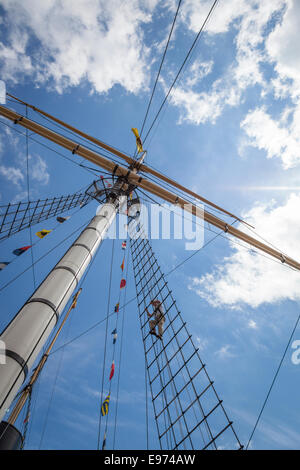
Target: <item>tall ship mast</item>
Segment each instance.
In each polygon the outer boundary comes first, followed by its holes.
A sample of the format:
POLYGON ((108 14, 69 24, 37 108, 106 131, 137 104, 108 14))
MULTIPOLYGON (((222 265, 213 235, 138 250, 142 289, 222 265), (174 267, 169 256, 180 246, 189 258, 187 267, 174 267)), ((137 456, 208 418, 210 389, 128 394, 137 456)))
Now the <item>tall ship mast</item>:
MULTIPOLYGON (((66 395, 72 416, 67 424, 74 434, 73 441, 76 448, 76 433, 84 423, 89 435, 87 447, 102 451, 119 449, 118 436, 130 447, 131 432, 144 437, 144 448, 162 451, 230 450, 243 451, 249 449, 300 320, 298 316, 256 419, 251 421, 251 432, 247 439, 240 428, 237 411, 229 403, 229 379, 214 367, 193 327, 199 321, 199 331, 205 331, 205 317, 210 314, 199 299, 192 305, 183 301, 187 289, 180 280, 169 277, 198 253, 207 253, 207 246, 217 239, 232 245, 236 244, 247 252, 281 266, 283 284, 287 270, 299 275, 300 261, 292 251, 280 249, 258 233, 250 220, 223 204, 214 201, 191 185, 193 167, 187 184, 173 176, 170 156, 158 169, 149 163, 147 138, 161 114, 198 41, 216 8, 218 1, 212 1, 195 38, 169 89, 160 76, 165 57, 179 21, 182 5, 180 0, 177 5, 150 99, 141 128, 128 126, 128 134, 136 147, 132 154, 119 149, 118 137, 113 143, 104 142, 105 124, 96 137, 71 120, 25 97, 1 88, 0 119, 9 136, 16 132, 24 144, 24 175, 16 175, 27 183, 27 197, 0 204, 0 243, 4 247, 0 267, 3 282, 0 291, 14 296, 14 285, 24 288, 24 300, 15 309, 2 317, 0 332, 0 450, 21 450, 29 448, 29 433, 36 432, 39 449, 46 447, 47 429, 52 431, 54 440, 65 407, 52 405, 57 390, 66 395), (70 187, 72 173, 59 170, 63 159, 88 176, 71 194, 47 194, 34 198, 30 195, 30 167, 32 143, 55 154, 55 175, 70 187), (182 242, 187 225, 197 239, 197 248, 190 242, 192 252, 177 263, 161 261, 162 239, 182 242), (156 89, 160 83, 165 90, 165 96, 147 132, 145 125, 156 89), (64 357, 77 358, 76 351, 81 359, 63 374, 64 357), (41 382, 50 386, 47 398, 37 395, 41 382), (131 385, 130 394, 122 384, 121 371, 131 385), (95 402, 92 413, 85 413, 81 407, 88 407, 95 402), (208 231, 214 234, 208 241, 203 238, 208 231), (124 371, 125 355, 131 358, 124 371), (81 351, 80 342, 84 337, 87 341, 81 351), (4 277, 13 270, 13 277, 4 277)), ((200 297, 205 298, 201 291, 203 280, 193 280, 199 287, 200 297)), ((234 327, 223 318, 223 331, 234 327)), ((228 345, 223 348, 223 354, 230 356, 228 345)), ((57 447, 64 445, 57 438, 57 447)), ((217 296, 212 287, 211 296, 217 296)), ((231 389, 240 385, 236 382, 231 389)))

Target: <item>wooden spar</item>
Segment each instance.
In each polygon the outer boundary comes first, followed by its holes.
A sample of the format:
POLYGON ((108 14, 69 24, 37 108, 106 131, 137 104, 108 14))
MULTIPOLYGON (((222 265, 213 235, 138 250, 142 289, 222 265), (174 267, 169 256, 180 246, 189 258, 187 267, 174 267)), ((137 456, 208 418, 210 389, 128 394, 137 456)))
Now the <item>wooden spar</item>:
MULTIPOLYGON (((199 216, 199 211, 196 210, 196 205, 168 191, 140 176, 133 171, 119 165, 91 150, 45 127, 5 107, 0 106, 0 114, 12 121, 40 135, 99 166, 117 176, 122 176, 128 179, 128 182, 142 188, 172 204, 177 204, 185 210, 199 216)), ((262 251, 276 259, 300 271, 300 263, 285 255, 279 251, 261 242, 245 233, 205 210, 201 217, 207 222, 229 234, 241 240, 262 251)))
POLYGON ((114 147, 108 145, 98 139, 91 136, 70 125, 48 113, 32 105, 27 103, 16 97, 8 93, 7 95, 25 105, 42 115, 65 127, 65 128, 70 130, 76 133, 82 137, 98 145, 119 157, 125 160, 128 164, 132 164, 135 160, 114 148, 114 147))
MULTIPOLYGON (((42 115, 63 126, 67 129, 72 131, 84 138, 105 149, 126 161, 130 165, 134 166, 137 162, 132 158, 122 152, 94 137, 89 135, 70 125, 48 113, 8 93, 7 95, 32 109, 42 115)), ((139 164, 138 168, 140 172, 148 173, 156 177, 180 190, 185 192, 195 198, 202 201, 204 203, 209 205, 231 217, 253 228, 252 226, 238 217, 217 205, 203 197, 183 186, 177 182, 173 180, 153 169, 143 164, 139 164)))

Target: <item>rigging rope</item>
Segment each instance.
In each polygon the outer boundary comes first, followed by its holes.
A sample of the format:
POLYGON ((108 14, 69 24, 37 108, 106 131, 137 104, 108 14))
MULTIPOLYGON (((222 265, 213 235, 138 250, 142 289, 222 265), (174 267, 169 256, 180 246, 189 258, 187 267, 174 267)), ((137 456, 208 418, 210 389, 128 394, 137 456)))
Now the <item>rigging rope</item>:
MULTIPOLYGON (((26 129, 26 162, 27 182, 27 192, 28 206, 30 203, 30 189, 29 168, 29 150, 28 133, 28 129, 26 129)), ((33 282, 34 290, 36 287, 36 282, 35 275, 34 262, 33 245, 32 234, 31 225, 29 228, 30 240, 31 250, 32 270, 33 278, 33 282)), ((28 109, 26 105, 26 117, 28 117, 28 109)), ((29 211, 29 215, 30 217, 30 213, 29 211)))
POLYGON ((104 384, 104 378, 106 362, 107 337, 108 333, 108 314, 110 309, 111 297, 112 274, 113 270, 114 251, 115 245, 115 240, 113 239, 112 245, 111 262, 110 271, 109 284, 107 304, 107 311, 105 331, 104 355, 103 361, 102 374, 101 396, 100 401, 99 416, 98 435, 97 446, 97 450, 101 449, 100 448, 101 421, 102 414, 101 411, 104 395, 103 396, 104 384))
MULTIPOLYGON (((80 167, 82 166, 77 162, 68 157, 60 152, 41 142, 33 138, 29 135, 28 134, 28 139, 35 143, 36 143, 45 148, 53 152, 67 160, 76 165, 80 167)), ((24 137, 27 135, 17 129, 15 127, 8 124, 0 119, 0 123, 8 127, 24 137)), ((98 176, 96 174, 90 170, 83 168, 87 171, 94 174, 94 176, 98 176)))
POLYGON ((248 450, 249 446, 257 427, 268 400, 277 378, 284 360, 290 344, 294 334, 296 330, 300 320, 300 313, 299 315, 294 326, 289 338, 287 344, 280 361, 274 376, 261 409, 258 416, 253 429, 250 436, 245 450, 248 450))
MULTIPOLYGON (((121 333, 120 348, 119 354, 118 369, 117 390, 116 399, 116 403, 115 420, 114 425, 113 440, 113 444, 112 448, 114 451, 115 447, 116 434, 117 418, 118 413, 119 393, 120 382, 121 370, 121 362, 122 358, 123 342, 124 331, 125 321, 125 316, 126 312, 125 308, 123 308, 122 317, 121 333)), ((126 267, 126 279, 128 279, 129 265, 129 251, 127 248, 126 267)), ((124 304, 126 305, 127 288, 127 284, 126 283, 124 294, 124 304)), ((117 318, 118 320, 119 313, 117 313, 117 318)), ((119 301, 120 303, 120 298, 119 301)))
MULTIPOLYGON (((46 413, 42 430, 38 449, 40 450, 44 439, 46 428, 48 423, 49 415, 54 396, 59 375, 61 371, 62 364, 64 356, 65 349, 63 347, 60 355, 57 366, 54 380, 48 405, 46 413)), ((68 324, 68 328, 65 332, 66 337, 68 337, 70 330, 71 320, 70 322, 70 318, 68 324)))
MULTIPOLYGON (((165 58, 168 48, 173 31, 177 17, 180 7, 182 0, 179 0, 177 8, 172 24, 171 28, 166 45, 164 51, 160 64, 159 68, 153 88, 151 96, 149 101, 144 119, 142 125, 140 134, 142 138, 142 136, 144 128, 148 115, 153 98, 160 74, 165 58)), ((135 149, 134 157, 136 155, 137 149, 135 149)))
MULTIPOLYGON (((38 263, 52 252, 76 233, 83 228, 87 224, 90 219, 90 217, 86 222, 86 223, 81 225, 70 234, 53 247, 49 250, 43 255, 34 261, 36 262, 32 263, 35 265, 38 263)), ((1 292, 16 280, 30 269, 32 268, 32 264, 26 268, 12 279, 5 284, 5 285, 1 286, 0 291, 1 292)), ((34 245, 36 245, 40 241, 42 240, 38 240, 34 245)), ((56 230, 60 224, 55 227, 56 230)))
MULTIPOLYGON (((169 360, 166 354, 165 347, 162 340, 161 349, 164 354, 168 373, 169 375, 169 381, 171 381, 171 389, 173 392, 173 398, 175 406, 177 417, 179 421, 179 426, 184 448, 186 451, 186 443, 183 437, 184 435, 180 418, 181 415, 183 418, 186 430, 188 431, 187 423, 184 415, 182 407, 181 402, 178 398, 179 394, 175 383, 172 379, 172 373, 170 367, 169 360), (179 404, 181 414, 178 409, 179 404)), ((163 305, 164 299, 158 285, 154 282, 155 278, 155 274, 153 266, 149 255, 147 252, 146 256, 147 260, 150 265, 150 272, 147 271, 146 275, 143 268, 145 278, 147 279, 147 272, 148 273, 150 278, 150 287, 151 297, 156 299, 160 297, 163 305)), ((160 359, 161 363, 160 367, 158 359, 158 365, 159 369, 163 371, 162 375, 161 384, 164 391, 167 383, 165 376, 165 367, 163 364, 163 355, 160 359)), ((156 357, 158 355, 155 350, 156 348, 155 341, 152 336, 152 341, 156 357)), ((142 259, 142 254, 140 254, 140 261, 143 266, 144 259, 142 259)), ((165 404, 163 404, 163 407, 167 406, 168 403, 165 397, 165 404)), ((189 435, 189 440, 192 447, 193 448, 191 437, 189 435)), ((168 433, 166 433, 167 440, 168 442, 168 433)), ((170 427, 172 427, 172 422, 170 422, 170 427)), ((169 443, 168 445, 169 449, 170 447, 169 443)), ((149 245, 151 245, 149 240, 149 245)), ((165 427, 166 429, 166 422, 165 427)))
POLYGON ((143 141, 144 144, 159 115, 170 94, 181 72, 185 65, 201 34, 213 11, 218 1, 219 0, 214 0, 213 4, 210 9, 206 17, 189 50, 183 62, 172 83, 158 111, 155 116, 153 121, 143 141))
MULTIPOLYGON (((259 250, 255 249, 249 244, 249 246, 246 246, 235 238, 230 238, 223 233, 223 231, 217 232, 211 228, 209 223, 207 223, 208 226, 206 227, 202 224, 198 223, 200 222, 196 220, 193 222, 201 227, 205 227, 209 231, 216 234, 221 237, 229 241, 233 244, 235 244, 241 247, 250 253, 258 255, 265 258, 270 261, 278 264, 286 268, 299 273, 299 270, 276 259, 263 253, 259 250)), ((155 201, 155 202, 166 210, 171 211, 168 206, 169 205, 162 206, 159 202, 155 201)), ((154 201, 154 199, 147 195, 148 198, 154 201)), ((166 274, 167 277, 173 270, 166 274)), ((189 220, 183 215, 182 217, 187 220, 189 220)), ((190 258, 189 256, 182 264, 190 258)))
MULTIPOLYGON (((56 374, 55 381, 52 389, 52 393, 50 399, 46 416, 44 423, 42 435, 39 447, 41 447, 42 442, 46 427, 50 408, 53 397, 59 370, 61 366, 62 358, 65 348, 68 343, 66 341, 63 345, 58 348, 58 350, 63 350, 60 358, 60 362, 57 369, 56 374)), ((103 244, 101 244, 95 255, 92 259, 87 268, 84 275, 81 279, 77 287, 77 292, 80 288, 82 289, 89 272, 103 244)), ((56 334, 56 332, 60 327, 60 323, 58 323, 57 327, 53 330, 46 343, 44 348, 44 352, 47 349, 53 338, 56 334)), ((30 401, 31 399, 31 395, 34 390, 40 385, 40 378, 42 374, 42 369, 38 376, 36 381, 30 392, 30 401)), ((74 301, 71 297, 65 307, 63 311, 67 310, 68 306, 74 301)), ((32 428, 33 417, 32 417, 30 425, 30 433, 32 428)), ((26 389, 26 384, 23 388, 15 398, 16 399, 20 394, 25 387, 26 389)), ((70 323, 69 321, 68 330, 66 337, 69 335, 70 323)), ((22 444, 24 448, 25 442, 25 436, 23 436, 23 442, 22 444)), ((34 412, 37 400, 37 393, 36 396, 34 406, 34 412)), ((61 315, 61 321, 64 321, 63 315, 61 315)), ((52 354, 50 353, 48 357, 52 354)))
POLYGON ((211 447, 229 428, 231 429, 233 442, 241 446, 235 432, 217 393, 196 348, 174 299, 156 259, 148 240, 140 234, 135 240, 131 240, 132 254, 134 261, 134 268, 143 342, 148 344, 145 348, 146 354, 148 375, 159 439, 161 448, 176 449, 188 447, 195 448, 194 437, 199 442, 198 433, 202 442, 204 433, 199 431, 199 427, 205 428, 209 436, 203 449, 211 447), (147 327, 148 323, 144 307, 148 307, 149 299, 153 301, 153 295, 160 299, 165 311, 164 315, 168 322, 163 334, 163 341, 160 348, 160 340, 154 340, 147 327), (188 386, 195 395, 194 400, 185 406, 186 396, 188 386), (202 416, 199 420, 195 420, 196 413, 192 419, 193 406, 198 407, 202 416), (220 412, 219 433, 211 420, 215 420, 220 412), (181 364, 179 369, 174 368, 174 359, 177 353, 181 364), (189 381, 180 378, 180 372, 184 369, 188 373, 189 381), (172 344, 175 346, 175 354, 171 355, 172 344), (206 410, 201 406, 206 403, 206 410), (158 404, 162 400, 162 408, 158 404), (162 360, 163 356, 165 359, 164 366, 162 360))
POLYGON ((20 450, 23 450, 25 445, 27 435, 29 419, 31 411, 31 407, 32 391, 30 391, 28 399, 26 413, 24 423, 24 427, 23 434, 22 432, 23 437, 21 445, 20 450))

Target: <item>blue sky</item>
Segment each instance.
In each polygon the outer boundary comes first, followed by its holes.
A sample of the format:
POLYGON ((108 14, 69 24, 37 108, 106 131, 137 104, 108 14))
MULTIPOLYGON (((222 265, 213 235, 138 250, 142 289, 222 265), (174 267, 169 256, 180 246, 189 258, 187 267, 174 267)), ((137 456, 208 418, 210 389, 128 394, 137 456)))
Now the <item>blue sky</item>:
MULTIPOLYGON (((198 193, 250 222, 257 233, 296 259, 300 259, 299 179, 300 73, 298 46, 299 3, 295 0, 264 2, 240 0, 220 0, 213 13, 158 122, 146 141, 147 162, 198 193)), ((0 78, 6 82, 8 91, 130 154, 134 153, 135 143, 131 127, 140 128, 177 4, 171 0, 66 1, 0 0, 0 78)), ((253 255, 233 241, 218 236, 215 241, 170 275, 168 280, 215 384, 242 442, 246 444, 298 314, 300 274, 259 255, 253 255)), ((41 448, 96 448, 97 438, 99 393, 101 386, 104 329, 101 325, 64 348, 62 359, 57 351, 49 361, 40 380, 27 448, 38 448, 52 388, 60 362, 53 400, 41 448)), ((135 302, 126 307, 116 448, 145 448, 145 395, 143 354, 135 302)), ((291 347, 252 442, 253 449, 299 449, 300 435, 299 404, 299 367, 291 362, 291 347)), ((94 176, 36 143, 30 142, 30 195, 32 199, 73 193, 91 182, 94 176)), ((146 125, 146 131, 213 2, 206 0, 183 0, 176 25, 146 125)), ((76 310, 57 346, 105 317, 112 241, 106 240, 92 267, 76 310)), ((1 204, 27 199, 25 141, 13 129, 0 125, 0 152, 1 204)), ((33 279, 30 271, 0 293, 2 306, 1 325, 14 315, 33 290, 33 279)), ((91 203, 33 248, 34 259, 39 257, 94 215, 97 204, 91 203)), ((189 255, 182 241, 153 240, 153 248, 166 274, 189 255)), ((36 266, 36 278, 38 284, 63 253, 76 234, 36 266)), ((0 288, 30 264, 31 256, 29 251, 0 273, 0 288)), ((29 232, 22 232, 1 244, 1 262, 12 259, 12 249, 29 244, 29 232)), ((122 255, 120 241, 115 244, 114 294, 118 297, 119 267, 122 255)), ((130 265, 127 293, 128 300, 136 294, 130 265)), ((149 433, 152 447, 157 446, 154 422, 149 433)), ((55 228, 56 222, 50 220, 34 229, 55 228)), ((110 449, 112 434, 110 430, 107 443, 110 449)), ((24 108, 7 103, 19 112, 24 108)), ((205 241, 214 235, 206 230, 205 241)), ((61 151, 75 162, 79 159, 61 151)), ((299 339, 299 329, 293 339, 299 339)))

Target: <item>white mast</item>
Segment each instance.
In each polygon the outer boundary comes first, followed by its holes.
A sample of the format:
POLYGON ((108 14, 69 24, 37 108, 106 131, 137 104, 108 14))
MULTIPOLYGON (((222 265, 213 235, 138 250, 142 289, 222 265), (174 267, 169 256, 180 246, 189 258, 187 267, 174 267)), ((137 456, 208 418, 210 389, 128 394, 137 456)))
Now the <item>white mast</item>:
POLYGON ((116 215, 119 208, 123 203, 123 198, 116 196, 103 205, 95 216, 37 289, 24 305, 0 336, 0 340, 4 342, 6 350, 6 364, 0 365, 0 422, 11 404, 43 346, 58 321, 59 317, 89 264, 96 253, 104 237, 116 215))

